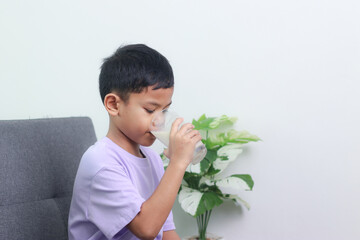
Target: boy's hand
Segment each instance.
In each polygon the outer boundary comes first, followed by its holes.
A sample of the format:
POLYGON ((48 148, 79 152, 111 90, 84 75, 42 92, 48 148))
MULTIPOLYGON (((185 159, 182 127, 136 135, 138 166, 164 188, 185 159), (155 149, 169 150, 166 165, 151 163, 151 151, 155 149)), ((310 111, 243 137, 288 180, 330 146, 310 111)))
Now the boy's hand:
POLYGON ((178 118, 173 122, 171 132, 170 130, 169 148, 164 151, 164 153, 170 160, 170 164, 175 164, 185 169, 191 162, 193 158, 194 151, 196 143, 201 140, 201 136, 198 130, 194 130, 194 126, 190 123, 187 123, 181 126, 179 130, 179 125, 183 122, 183 118, 178 118))

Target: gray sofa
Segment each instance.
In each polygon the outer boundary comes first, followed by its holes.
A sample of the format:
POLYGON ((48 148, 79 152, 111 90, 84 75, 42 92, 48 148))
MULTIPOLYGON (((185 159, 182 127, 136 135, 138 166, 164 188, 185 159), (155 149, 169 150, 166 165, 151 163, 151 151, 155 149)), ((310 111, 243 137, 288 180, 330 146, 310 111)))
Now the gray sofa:
POLYGON ((73 184, 80 158, 87 148, 95 142, 96 138, 92 122, 88 117, 76 117, 72 118, 61 118, 26 120, 0 120, 0 240, 38 240, 60 240, 68 239, 67 230, 68 213, 71 199, 73 184))

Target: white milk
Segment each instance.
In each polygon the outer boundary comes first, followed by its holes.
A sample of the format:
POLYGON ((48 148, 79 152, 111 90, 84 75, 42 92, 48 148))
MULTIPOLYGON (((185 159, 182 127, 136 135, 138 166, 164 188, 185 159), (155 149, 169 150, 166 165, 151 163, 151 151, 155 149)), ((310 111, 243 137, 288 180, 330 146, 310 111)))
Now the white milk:
POLYGON ((152 131, 151 133, 161 142, 166 146, 168 147, 169 146, 169 142, 170 132, 166 131, 152 131))

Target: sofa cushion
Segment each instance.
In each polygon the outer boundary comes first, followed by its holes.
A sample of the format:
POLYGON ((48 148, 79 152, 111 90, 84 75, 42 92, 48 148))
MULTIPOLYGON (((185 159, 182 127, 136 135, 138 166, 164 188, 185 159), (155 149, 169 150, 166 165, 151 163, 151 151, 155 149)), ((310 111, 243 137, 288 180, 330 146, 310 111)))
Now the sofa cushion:
POLYGON ((0 120, 0 239, 67 239, 67 221, 74 180, 79 162, 86 149, 96 141, 95 133, 91 120, 86 117, 76 117, 72 118, 61 118, 26 120, 0 120))

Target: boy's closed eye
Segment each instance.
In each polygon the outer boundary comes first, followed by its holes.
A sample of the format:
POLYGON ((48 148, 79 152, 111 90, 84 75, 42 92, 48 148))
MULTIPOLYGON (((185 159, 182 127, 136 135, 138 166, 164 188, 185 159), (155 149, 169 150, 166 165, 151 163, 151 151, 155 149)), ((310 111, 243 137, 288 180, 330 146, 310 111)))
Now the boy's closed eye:
POLYGON ((151 110, 151 109, 144 108, 146 112, 150 114, 155 112, 155 110, 151 110))
MULTIPOLYGON (((144 108, 145 111, 150 114, 154 113, 156 110, 156 109, 153 110, 148 108, 144 108)), ((168 112, 169 108, 168 107, 164 109, 160 112, 164 113, 168 112)))
POLYGON ((151 114, 158 110, 163 109, 160 111, 164 113, 167 112, 169 108, 172 103, 172 101, 162 108, 162 106, 159 103, 155 102, 150 101, 152 102, 147 102, 147 103, 143 105, 144 110, 148 113, 151 114))

